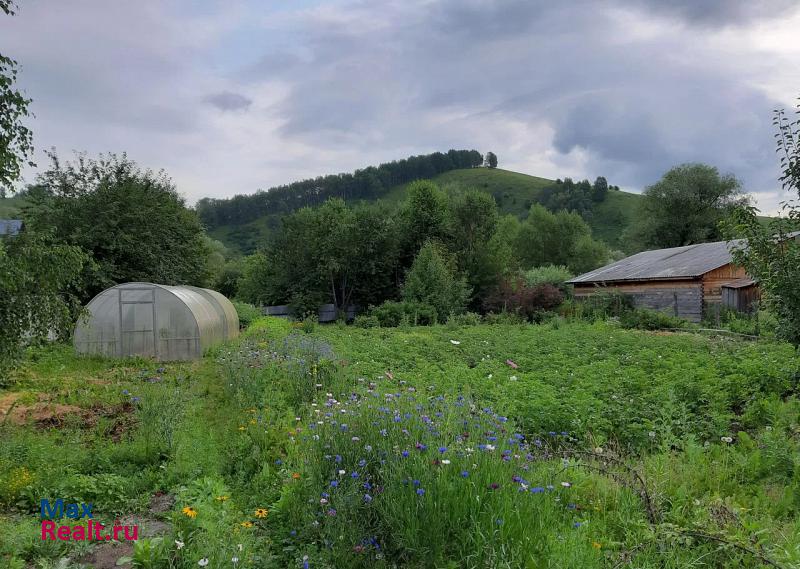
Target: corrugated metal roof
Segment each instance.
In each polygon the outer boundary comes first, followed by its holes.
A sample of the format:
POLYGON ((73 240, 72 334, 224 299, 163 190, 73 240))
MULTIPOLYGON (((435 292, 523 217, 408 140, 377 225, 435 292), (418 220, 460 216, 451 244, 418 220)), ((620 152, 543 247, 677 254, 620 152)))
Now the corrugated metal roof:
POLYGON ((16 235, 22 230, 23 222, 24 221, 20 220, 0 219, 0 235, 16 235))
POLYGON ((576 277, 568 282, 575 283, 603 282, 633 280, 668 279, 683 279, 696 277, 732 262, 730 250, 741 246, 744 240, 735 240, 730 242, 723 241, 642 252, 576 277))

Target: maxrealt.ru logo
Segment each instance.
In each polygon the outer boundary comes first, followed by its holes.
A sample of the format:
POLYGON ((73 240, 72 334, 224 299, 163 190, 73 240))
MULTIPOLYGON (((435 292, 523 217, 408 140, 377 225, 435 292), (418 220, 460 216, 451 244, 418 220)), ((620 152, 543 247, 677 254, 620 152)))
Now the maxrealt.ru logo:
POLYGON ((82 541, 93 541, 122 540, 133 541, 138 539, 138 526, 114 525, 109 528, 112 533, 103 533, 106 528, 102 523, 95 522, 93 518, 93 503, 67 503, 60 498, 52 502, 47 499, 42 499, 40 505, 42 522, 41 533, 41 540, 82 541), (61 520, 63 518, 76 521, 85 519, 85 523, 74 525, 64 524, 58 525, 53 519, 61 520))

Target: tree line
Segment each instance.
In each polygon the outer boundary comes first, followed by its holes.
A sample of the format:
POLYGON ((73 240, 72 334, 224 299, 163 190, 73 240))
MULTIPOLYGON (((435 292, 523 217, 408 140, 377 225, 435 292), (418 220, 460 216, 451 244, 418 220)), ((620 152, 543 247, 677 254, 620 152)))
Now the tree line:
MULTIPOLYGON (((374 200, 382 196, 393 187, 419 179, 429 178, 451 170, 481 166, 484 162, 483 154, 475 150, 451 150, 445 153, 439 152, 411 157, 357 170, 353 173, 334 174, 300 181, 259 191, 254 194, 236 196, 227 199, 203 198, 197 204, 196 209, 203 224, 211 230, 223 225, 242 225, 269 214, 285 214, 304 207, 319 205, 331 198, 340 198, 346 201, 374 200)), ((493 159, 494 168, 497 163, 496 156, 490 153, 493 159)))
POLYGON ((297 313, 314 312, 321 303, 332 303, 342 310, 351 305, 366 307, 403 299, 429 305, 435 309, 439 320, 466 310, 483 311, 489 309, 488 299, 498 293, 504 283, 531 268, 549 265, 563 265, 574 274, 595 268, 608 260, 609 250, 605 245, 593 239, 589 227, 577 213, 564 211, 553 213, 538 204, 533 205, 526 219, 522 221, 515 216, 501 216, 493 197, 483 191, 453 187, 446 192, 429 180, 410 183, 404 202, 394 209, 382 204, 348 204, 340 198, 330 199, 317 208, 306 207, 284 217, 281 227, 263 249, 246 259, 236 294, 246 301, 256 304, 289 304, 297 313))

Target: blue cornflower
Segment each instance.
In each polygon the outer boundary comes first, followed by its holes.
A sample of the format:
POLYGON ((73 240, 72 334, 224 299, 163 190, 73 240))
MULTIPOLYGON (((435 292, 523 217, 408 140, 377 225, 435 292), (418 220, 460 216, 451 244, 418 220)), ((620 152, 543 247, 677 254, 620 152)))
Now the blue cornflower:
POLYGON ((321 497, 326 499, 330 497, 330 495, 326 492, 322 492, 321 495, 321 497))
POLYGON ((330 486, 334 488, 338 487, 339 483, 337 480, 333 480, 330 482, 330 486))
POLYGON ((358 464, 360 467, 364 467, 366 465, 366 461, 365 459, 361 459, 358 463, 358 464))
POLYGON ((502 525, 503 523, 503 519, 497 519, 496 522, 497 525, 502 525))
POLYGON ((400 454, 404 457, 408 457, 409 455, 409 451, 405 450, 400 454))
POLYGON ((462 470, 461 472, 461 476, 464 478, 468 477, 469 476, 469 472, 466 470, 462 470))
POLYGON ((546 490, 542 487, 538 487, 538 486, 530 489, 530 492, 535 494, 538 493, 542 493, 546 490))
POLYGON ((372 486, 369 482, 364 482, 363 487, 365 488, 363 489, 369 490, 373 487, 372 486))
POLYGON ((359 473, 354 471, 351 474, 351 478, 355 479, 359 477, 359 473))
POLYGON ((412 481, 412 483, 414 486, 418 486, 420 485, 420 481, 415 479, 415 480, 412 481))
POLYGON ((365 494, 364 497, 364 501, 368 503, 372 501, 373 498, 368 494, 365 494))
POLYGON ((581 522, 575 522, 573 525, 574 528, 578 528, 582 526, 581 522))
POLYGON ((441 446, 443 447, 439 447, 439 449, 438 449, 441 454, 443 454, 447 451, 447 447, 441 446))
POLYGON ((416 491, 417 495, 422 496, 425 494, 425 490, 422 488, 418 488, 416 491))
POLYGON ((275 462, 276 465, 280 465, 282 464, 282 460, 280 459, 276 459, 275 462))
POLYGON ((337 454, 338 455, 335 455, 334 459, 336 463, 341 463, 342 459, 342 456, 337 454))

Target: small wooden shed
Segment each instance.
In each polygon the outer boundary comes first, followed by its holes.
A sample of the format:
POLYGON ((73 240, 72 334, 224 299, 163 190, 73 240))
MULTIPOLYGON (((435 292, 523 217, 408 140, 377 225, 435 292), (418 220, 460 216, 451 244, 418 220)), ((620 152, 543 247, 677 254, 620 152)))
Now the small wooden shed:
POLYGON ((760 299, 760 291, 755 281, 749 278, 744 278, 725 283, 721 287, 721 301, 722 305, 737 311, 747 313, 752 312, 760 299))
POLYGON ((728 287, 732 290, 748 290, 747 295, 736 293, 726 293, 726 298, 738 297, 732 307, 744 306, 747 298, 758 294, 757 287, 741 267, 734 266, 730 252, 745 245, 741 239, 727 242, 723 241, 642 252, 576 277, 567 282, 573 285, 576 298, 587 297, 602 291, 617 291, 631 296, 635 306, 664 311, 676 316, 698 323, 703 317, 705 306, 709 304, 721 304, 723 300, 723 287, 728 287))

